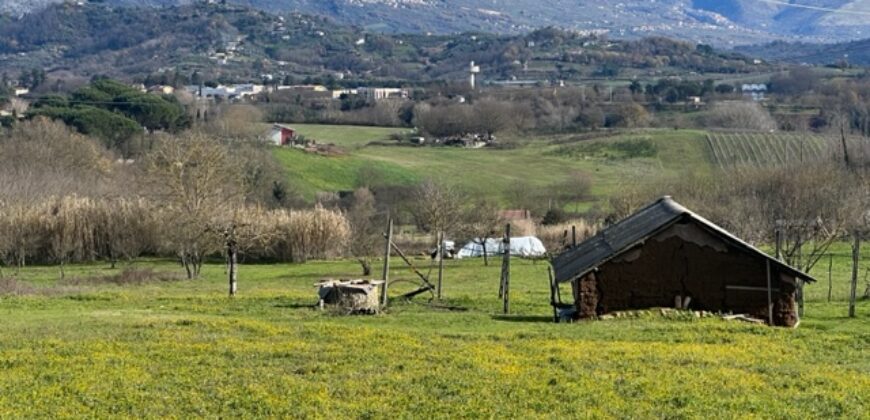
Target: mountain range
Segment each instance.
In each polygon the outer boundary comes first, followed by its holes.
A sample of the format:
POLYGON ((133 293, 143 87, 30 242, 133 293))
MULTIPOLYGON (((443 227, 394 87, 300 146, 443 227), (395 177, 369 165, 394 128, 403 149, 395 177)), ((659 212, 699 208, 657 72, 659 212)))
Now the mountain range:
MULTIPOLYGON (((399 33, 444 33, 467 32, 519 33, 550 26, 573 30, 607 34, 615 38, 635 38, 659 35, 721 46, 742 45, 776 41, 829 42, 849 41, 870 37, 870 0, 645 0, 639 1, 611 0, 294 0, 228 0, 235 3, 278 13, 296 12, 327 17, 340 24, 359 26, 374 32, 399 33)), ((35 12, 49 4, 71 0, 0 0, 0 12, 15 15, 35 12)), ((217 0, 99 0, 104 5, 154 7, 217 0)))

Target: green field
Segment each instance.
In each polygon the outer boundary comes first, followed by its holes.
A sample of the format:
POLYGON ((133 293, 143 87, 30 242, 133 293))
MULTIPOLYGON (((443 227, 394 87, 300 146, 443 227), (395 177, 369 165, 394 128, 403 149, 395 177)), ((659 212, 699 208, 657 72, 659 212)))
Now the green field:
MULTIPOLYGON (((430 307, 424 295, 409 303, 395 302, 387 313, 375 316, 345 317, 309 308, 316 301, 313 283, 324 277, 355 277, 359 266, 351 262, 315 262, 302 265, 242 265, 239 297, 226 298, 222 264, 207 265, 202 279, 119 286, 88 280, 116 272, 96 265, 69 267, 66 275, 80 280, 58 285, 56 267, 27 268, 18 276, 23 296, 0 297, 0 418, 136 418, 149 417, 416 418, 422 415, 435 418, 627 418, 736 418, 867 418, 870 403, 870 301, 860 301, 858 319, 847 319, 845 301, 825 302, 826 284, 809 286, 807 312, 799 329, 777 329, 714 318, 662 317, 655 311, 638 318, 556 325, 550 322, 545 263, 514 262, 511 316, 501 316, 497 290, 498 266, 483 267, 480 260, 447 262, 443 303, 430 307)), ((836 297, 841 299, 846 289, 846 257, 836 257, 836 297)), ((180 273, 178 266, 170 262, 137 262, 136 267, 180 273)), ((407 269, 396 266, 391 275, 396 279, 412 279, 407 269)))
POLYGON ((375 172, 381 178, 393 183, 410 184, 425 178, 432 178, 461 186, 473 193, 500 199, 511 184, 521 181, 536 187, 548 186, 566 180, 574 170, 589 173, 593 180, 593 197, 588 201, 595 202, 609 195, 621 186, 654 176, 707 173, 713 168, 712 158, 705 139, 706 132, 687 130, 648 130, 595 140, 580 139, 572 140, 572 135, 526 138, 521 147, 510 149, 468 149, 445 147, 363 146, 371 137, 380 134, 385 140, 389 133, 383 129, 331 126, 296 126, 306 138, 311 133, 327 133, 338 144, 352 145, 347 156, 327 157, 317 156, 293 149, 277 149, 275 154, 289 172, 290 181, 310 198, 318 191, 333 191, 352 190, 360 183, 361 177, 375 172), (606 153, 612 144, 640 138, 647 139, 656 145, 656 156, 620 158, 617 153, 606 153), (604 143, 605 152, 587 156, 557 153, 576 144, 604 143))

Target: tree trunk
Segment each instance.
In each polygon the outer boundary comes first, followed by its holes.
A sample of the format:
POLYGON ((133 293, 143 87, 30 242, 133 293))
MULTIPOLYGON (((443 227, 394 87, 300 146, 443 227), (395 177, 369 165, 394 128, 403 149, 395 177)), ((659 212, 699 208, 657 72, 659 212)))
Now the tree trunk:
POLYGON ((847 168, 851 166, 850 163, 850 158, 848 152, 848 148, 847 141, 845 133, 845 128, 841 126, 841 140, 842 144, 844 161, 845 165, 847 168))
POLYGON ((361 274, 365 277, 371 276, 372 272, 372 268, 371 263, 367 258, 359 258, 358 260, 362 268, 363 274, 361 274))
POLYGON ((484 262, 485 266, 488 266, 488 255, 486 247, 487 238, 483 238, 482 242, 481 242, 483 254, 484 262))
POLYGON ((191 269, 191 264, 187 253, 182 253, 182 258, 181 256, 182 261, 182 265, 186 272, 187 279, 189 280, 193 279, 193 273, 191 269))

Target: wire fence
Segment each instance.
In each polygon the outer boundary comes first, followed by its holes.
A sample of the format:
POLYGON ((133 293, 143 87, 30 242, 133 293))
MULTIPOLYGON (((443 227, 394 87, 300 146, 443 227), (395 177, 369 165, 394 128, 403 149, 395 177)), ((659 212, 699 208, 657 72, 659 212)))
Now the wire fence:
MULTIPOLYGON (((852 252, 833 252, 824 254, 809 273, 816 279, 817 283, 806 285, 804 291, 806 301, 849 301, 851 292, 852 270, 852 252)), ((870 248, 870 244, 864 244, 859 257, 857 295, 860 300, 870 289, 870 248)))

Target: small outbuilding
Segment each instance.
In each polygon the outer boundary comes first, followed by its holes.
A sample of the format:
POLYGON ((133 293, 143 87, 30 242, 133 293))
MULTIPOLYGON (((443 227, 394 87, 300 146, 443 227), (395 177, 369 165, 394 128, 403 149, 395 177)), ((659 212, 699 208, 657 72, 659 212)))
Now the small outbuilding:
POLYGON ((553 263, 557 283, 571 282, 577 318, 591 318, 617 311, 666 307, 748 315, 773 325, 793 327, 799 323, 795 297, 799 282, 815 282, 812 277, 772 257, 677 203, 669 197, 664 197, 556 257, 553 263))
POLYGON ((269 137, 271 142, 272 143, 278 146, 284 146, 290 144, 296 136, 296 130, 292 127, 282 124, 274 124, 269 137))

